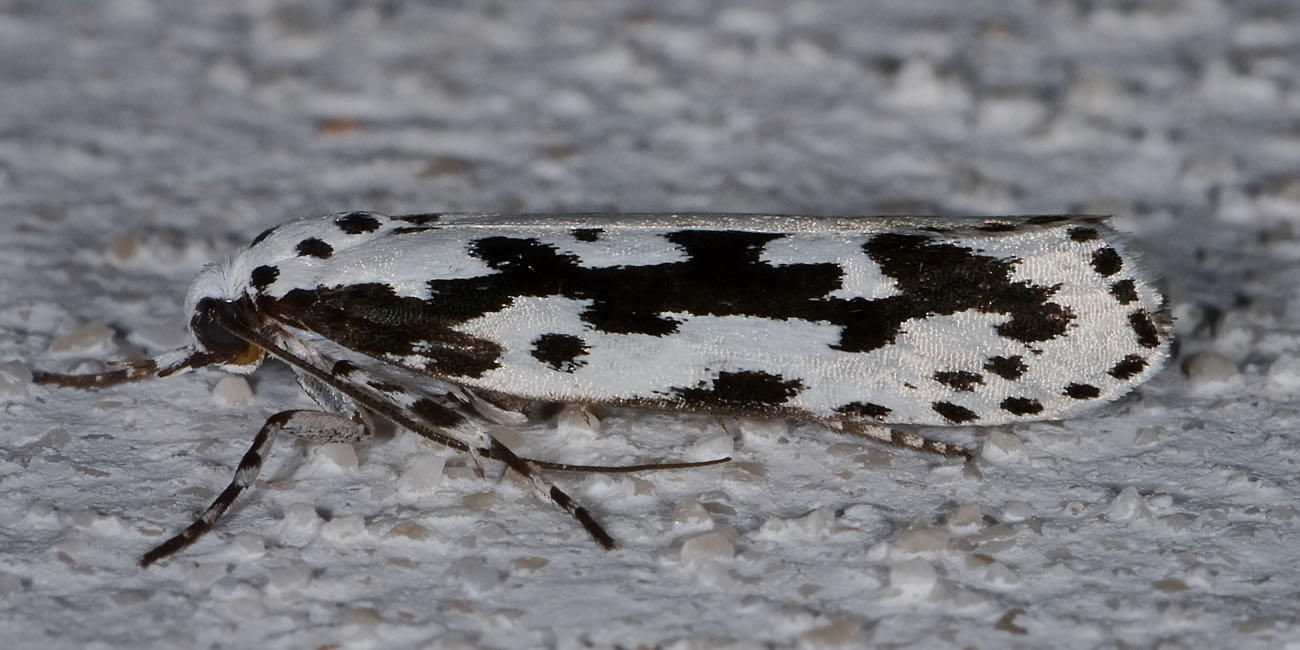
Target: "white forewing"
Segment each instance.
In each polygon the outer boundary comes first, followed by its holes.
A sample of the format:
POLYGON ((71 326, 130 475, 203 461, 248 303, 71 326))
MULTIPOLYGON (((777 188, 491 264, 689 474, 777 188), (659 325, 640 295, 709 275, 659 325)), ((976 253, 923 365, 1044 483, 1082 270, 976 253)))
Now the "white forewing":
POLYGON ((511 397, 566 402, 629 404, 668 409, 781 414, 819 419, 868 415, 889 423, 984 424, 1063 418, 1122 394, 1154 372, 1167 355, 1169 335, 1161 297, 1110 228, 1095 218, 1022 219, 826 218, 730 215, 528 216, 454 215, 410 221, 366 212, 286 223, 240 254, 229 267, 252 274, 246 289, 255 300, 275 302, 293 293, 300 300, 279 309, 287 317, 327 292, 337 313, 374 314, 374 337, 409 347, 369 349, 362 333, 341 341, 318 313, 299 324, 364 353, 471 388, 511 397), (436 352, 459 355, 468 341, 487 347, 467 365, 432 359, 436 352), (438 328, 450 328, 466 340, 445 340, 438 328))

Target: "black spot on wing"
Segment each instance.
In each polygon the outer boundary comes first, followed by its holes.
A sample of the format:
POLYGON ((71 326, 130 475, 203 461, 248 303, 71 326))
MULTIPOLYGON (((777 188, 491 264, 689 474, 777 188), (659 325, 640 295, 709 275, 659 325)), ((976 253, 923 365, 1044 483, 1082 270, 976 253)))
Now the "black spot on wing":
POLYGON ((732 372, 722 371, 714 378, 711 386, 671 389, 671 393, 681 401, 694 406, 705 406, 723 409, 760 410, 766 407, 778 406, 785 403, 803 388, 802 382, 797 379, 786 380, 781 375, 758 371, 744 371, 732 372))
POLYGON ((441 227, 433 226, 408 226, 404 227, 399 227, 390 231, 392 234, 397 235, 413 234, 435 230, 439 230, 441 227))
POLYGON ((453 330, 448 325, 448 318, 432 302, 412 297, 398 297, 391 286, 381 282, 311 289, 295 289, 278 299, 263 296, 257 301, 258 308, 285 324, 315 332, 345 347, 367 355, 439 376, 477 377, 498 366, 501 348, 495 343, 453 330))
POLYGON ((561 296, 590 302, 580 317, 599 332, 661 336, 675 332, 680 322, 665 313, 680 312, 702 315, 737 315, 779 319, 820 317, 850 319, 852 307, 844 301, 819 301, 840 286, 841 270, 834 263, 771 265, 758 261, 765 243, 785 236, 777 233, 684 230, 664 234, 666 240, 684 250, 685 261, 641 266, 584 267, 577 256, 559 251, 555 246, 535 239, 498 236, 473 241, 469 252, 498 272, 476 278, 428 281, 432 301, 451 322, 462 322, 502 308, 519 296, 561 296))
POLYGON ((877 420, 882 420, 890 414, 893 410, 884 406, 867 402, 852 402, 836 408, 834 412, 851 417, 858 417, 877 420))
POLYGON ((596 242, 604 231, 600 228, 576 228, 571 231, 572 236, 579 241, 588 242, 596 242))
POLYGON ((440 220, 442 215, 438 213, 428 213, 424 214, 419 214, 396 216, 392 219, 418 225, 426 225, 434 223, 440 220))
POLYGON ((1098 237, 1098 233, 1097 228, 1081 226, 1077 226, 1068 229, 1067 234, 1071 240, 1082 243, 1094 240, 1098 237))
POLYGON ((1122 305, 1127 305, 1139 299, 1133 279, 1126 279, 1115 282, 1111 285, 1110 290, 1111 295, 1122 305))
POLYGON ((1019 230, 1019 226, 1017 224, 1006 222, 987 222, 977 227, 977 230, 988 232, 1013 232, 1019 230))
POLYGON ((1022 357, 1018 355, 1011 356, 998 356, 990 357, 983 366, 985 370, 1000 377, 1009 381, 1016 381, 1028 370, 1028 366, 1024 362, 1022 357))
POLYGON ((625 334, 642 334, 661 337, 675 333, 680 321, 668 317, 656 315, 646 310, 627 309, 623 311, 615 311, 588 309, 583 315, 584 320, 588 321, 599 330, 610 333, 625 334))
POLYGON ((263 231, 254 238, 249 245, 250 247, 259 244, 276 231, 277 227, 270 227, 263 231))
POLYGON ((1148 363, 1144 358, 1138 355, 1127 355, 1110 370, 1108 374, 1113 377, 1120 380, 1127 380, 1140 373, 1147 367, 1148 363))
POLYGON ((938 382, 947 386, 958 392, 974 392, 976 384, 984 384, 983 376, 977 373, 957 370, 959 371, 939 371, 934 374, 934 379, 938 382))
POLYGON ((572 254, 562 254, 552 245, 533 239, 516 238, 497 236, 476 240, 471 245, 471 254, 483 260, 490 267, 503 273, 513 273, 539 276, 537 280, 544 283, 569 273, 574 269, 579 267, 580 260, 572 254))
POLYGON ((1026 222, 1033 225, 1049 225, 1059 223, 1070 220, 1072 217, 1061 215, 1044 215, 1028 218, 1026 222))
POLYGON ((1159 331, 1152 319, 1150 314, 1145 310, 1139 309, 1130 314, 1129 323, 1139 345, 1146 348, 1157 348, 1160 344, 1159 331))
POLYGON ((1085 399, 1094 399, 1100 396, 1101 392, 1099 388, 1088 384, 1072 383, 1066 386, 1063 394, 1074 399, 1084 400, 1085 399))
POLYGON ((589 348, 580 337, 564 334, 549 333, 540 336, 532 342, 533 348, 530 354, 535 358, 558 371, 571 373, 581 366, 586 365, 586 361, 580 358, 586 355, 589 348))
POLYGON ((580 318, 595 330, 608 333, 664 336, 676 332, 680 322, 669 314, 740 316, 780 320, 799 319, 841 327, 840 340, 833 348, 851 352, 867 352, 892 344, 906 321, 973 310, 1010 316, 994 328, 997 335, 1029 344, 1063 335, 1075 317, 1069 309, 1050 300, 1058 288, 1011 280, 1017 260, 981 255, 971 248, 936 240, 929 234, 888 233, 871 237, 862 248, 897 285, 897 294, 878 299, 829 297, 841 287, 842 269, 833 262, 775 265, 760 260, 765 245, 786 235, 743 231, 680 230, 663 234, 665 240, 683 250, 684 261, 638 266, 586 267, 578 257, 538 239, 501 236, 487 237, 472 242, 468 251, 495 271, 476 278, 428 281, 431 307, 450 325, 503 309, 518 297, 561 296, 589 303, 580 318))
POLYGON ((1093 253, 1091 263, 1095 271, 1100 275, 1108 277, 1117 273, 1122 269, 1123 261, 1116 250, 1109 247, 1099 249, 1093 253))
POLYGON ((380 221, 375 217, 367 213, 361 212, 354 212, 340 217, 335 220, 335 224, 346 234, 353 235, 367 233, 377 230, 380 226, 380 221))
POLYGON ((1000 408, 1014 415, 1021 416, 1036 415, 1042 412, 1044 408, 1038 400, 1030 398, 1020 397, 1009 397, 1000 402, 1000 408))
POLYGON ((254 268, 250 274, 250 282, 253 287, 259 291, 263 291, 268 287, 275 282, 279 275, 279 269, 273 266, 264 265, 254 268))
POLYGON ((303 240, 297 244, 296 249, 299 256, 308 256, 323 259, 327 259, 331 257, 333 253, 333 249, 329 244, 318 238, 311 237, 303 240))
POLYGON ((994 327, 999 336, 1025 343, 1044 341, 1064 335, 1069 324, 1075 317, 1071 310, 1050 300, 1058 288, 1011 280, 1017 259, 1004 259, 978 254, 970 248, 935 240, 928 236, 903 233, 887 233, 873 236, 862 248, 897 285, 897 295, 873 300, 858 298, 849 300, 853 317, 847 320, 838 349, 854 352, 871 351, 891 344, 900 333, 905 321, 970 310, 1009 315, 1010 319, 994 327))
POLYGON ((558 251, 554 246, 534 239, 503 237, 489 237, 472 242, 469 251, 499 273, 465 280, 432 280, 428 282, 433 302, 453 323, 468 320, 507 307, 516 297, 560 295, 576 299, 590 298, 594 303, 583 313, 583 319, 601 331, 612 333, 636 333, 660 336, 674 332, 679 321, 658 315, 660 305, 648 300, 638 300, 636 293, 648 290, 647 279, 658 276, 656 267, 608 268, 584 268, 576 256, 558 251))
POLYGON ((932 409, 937 413, 953 424, 962 424, 975 421, 979 419, 978 415, 969 409, 949 402, 936 402, 932 404, 932 409))

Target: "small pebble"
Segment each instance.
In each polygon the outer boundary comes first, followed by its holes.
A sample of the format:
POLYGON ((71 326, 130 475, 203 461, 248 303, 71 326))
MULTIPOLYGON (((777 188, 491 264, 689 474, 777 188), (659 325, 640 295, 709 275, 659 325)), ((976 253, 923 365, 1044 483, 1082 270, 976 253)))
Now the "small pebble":
POLYGON ((31 369, 25 364, 19 361, 14 360, 0 363, 0 396, 18 396, 26 394, 32 382, 33 376, 31 369))
POLYGON ((711 531, 687 539, 682 544, 680 552, 680 563, 690 566, 706 560, 729 560, 735 556, 735 545, 720 531, 711 531))
POLYGON ((417 454, 411 458, 407 467, 402 473, 398 480, 399 488, 404 491, 414 493, 428 492, 440 485, 443 479, 445 464, 445 458, 431 454, 417 454))
POLYGON ((312 451, 313 455, 326 460, 336 468, 344 470, 356 469, 359 465, 359 460, 355 449, 351 444, 339 442, 332 442, 315 446, 312 451))
POLYGON ((511 573, 534 573, 546 567, 551 562, 547 558, 535 556, 521 556, 512 560, 510 566, 511 573))
POLYGON ((915 558, 898 562, 891 567, 889 573, 889 585, 898 591, 902 597, 912 599, 919 599, 927 597, 932 593, 938 582, 938 575, 931 563, 919 558, 915 558))
POLYGON ((496 568, 489 566, 483 557, 470 557, 459 560, 454 564, 451 573, 460 584, 465 587, 467 591, 473 594, 480 594, 488 591, 500 585, 504 580, 504 574, 496 568))
POLYGON ((899 532, 894 542, 894 548, 900 552, 909 553, 919 553, 941 551, 946 549, 952 537, 951 532, 944 528, 928 526, 919 526, 905 529, 899 532))
MULTIPOLYGON (((1267 373, 1267 378, 1269 385, 1281 392, 1288 393, 1295 393, 1300 387, 1300 357, 1290 354, 1283 354, 1270 364, 1267 373)), ((1236 369, 1234 364, 1231 372, 1235 375, 1236 369)), ((1189 377, 1191 374, 1191 362, 1189 362, 1189 377)))
POLYGON ((1156 444, 1160 439, 1162 431, 1159 427, 1142 427, 1138 429, 1133 442, 1134 446, 1144 447, 1156 444))
POLYGON ((981 508, 978 503, 968 503, 961 505, 954 509, 947 519, 947 523, 949 527, 958 529, 973 528, 983 524, 983 516, 981 508))
POLYGON ((289 506, 286 510, 280 528, 280 537, 283 544, 294 547, 303 547, 314 539, 323 522, 312 505, 303 503, 298 503, 289 506))
POLYGON ((1002 520, 1009 523, 1014 523, 1023 521, 1033 516, 1034 512, 1033 507, 1025 501, 1013 500, 1005 502, 1001 508, 1002 520))
POLYGON ((712 517, 708 511, 695 499, 688 499, 676 505, 671 514, 674 526, 693 525, 712 521, 712 517))
POLYGON ((464 507, 475 510, 488 510, 494 507, 496 500, 496 496, 494 492, 486 491, 466 495, 461 498, 461 503, 464 507))
POLYGON ((230 375, 221 379, 213 389, 211 394, 214 404, 225 407, 242 407, 249 403, 252 397, 252 388, 244 376, 230 375))
POLYGON ((861 620, 854 618, 842 618, 825 625, 809 630, 800 635, 800 640, 806 645, 816 647, 861 647, 865 639, 864 627, 861 620))
POLYGON ((320 531, 322 537, 334 542, 349 543, 366 532, 364 519, 358 515, 347 515, 332 519, 322 524, 320 531))
POLYGON ((980 457, 995 463, 1004 461, 1018 453, 1021 446, 1021 441, 1019 437, 1005 430, 998 428, 993 428, 985 435, 985 442, 980 452, 980 457))
POLYGON ((583 405, 565 405, 556 417, 556 429, 559 434, 566 437, 572 436, 587 439, 593 439, 599 437, 601 430, 601 421, 589 408, 583 405))
MULTIPOLYGON (((1196 384, 1211 384, 1225 382, 1235 377, 1238 373, 1237 366, 1231 359, 1213 352, 1204 352, 1192 356, 1184 364, 1185 371, 1189 379, 1196 384)), ((1300 387, 1300 367, 1286 369, 1277 379, 1273 377, 1272 368, 1270 368, 1270 380, 1281 385, 1294 384, 1300 387)))
POLYGON ((412 521, 404 521, 394 524, 387 533, 387 537, 404 537, 416 541, 424 540, 430 537, 432 531, 428 528, 422 525, 412 521))
POLYGON ((345 616, 343 621, 345 625, 365 628, 376 628, 382 620, 377 610, 369 607, 361 607, 350 610, 345 616))
POLYGON ((82 326, 53 340, 49 347, 50 352, 63 353, 78 352, 76 353, 108 352, 115 333, 109 326, 102 323, 91 323, 82 326))
POLYGON ((1147 513, 1145 502, 1133 486, 1127 486, 1115 497, 1105 510, 1104 515, 1107 520, 1118 523, 1131 522, 1147 513))
POLYGON ((773 419, 737 418, 741 433, 744 438, 769 441, 775 441, 789 433, 789 422, 783 419, 773 419))
POLYGON ((723 434, 708 437, 694 443, 687 453, 687 458, 700 461, 718 459, 732 456, 734 452, 734 442, 730 435, 723 434))

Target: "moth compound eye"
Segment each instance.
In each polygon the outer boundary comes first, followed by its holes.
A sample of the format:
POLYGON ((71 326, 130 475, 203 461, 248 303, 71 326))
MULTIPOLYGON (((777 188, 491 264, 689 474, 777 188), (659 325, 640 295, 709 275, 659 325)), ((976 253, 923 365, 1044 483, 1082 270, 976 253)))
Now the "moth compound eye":
POLYGON ((190 323, 190 329, 200 344, 207 350, 225 357, 229 363, 237 365, 246 365, 260 359, 260 351, 250 343, 234 335, 220 324, 220 318, 235 322, 240 318, 238 303, 233 301, 222 301, 212 298, 203 298, 197 305, 190 323))

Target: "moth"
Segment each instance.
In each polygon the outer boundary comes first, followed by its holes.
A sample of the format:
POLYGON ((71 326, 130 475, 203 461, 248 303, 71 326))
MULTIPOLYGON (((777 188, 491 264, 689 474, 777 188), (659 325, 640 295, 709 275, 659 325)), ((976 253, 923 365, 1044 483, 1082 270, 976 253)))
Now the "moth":
POLYGON ((520 425, 526 404, 552 402, 838 423, 900 445, 960 457, 969 451, 871 424, 986 425, 1069 418, 1123 395, 1153 375, 1168 357, 1173 328, 1165 300, 1123 240, 1102 218, 1086 216, 964 218, 912 217, 845 218, 735 214, 522 215, 431 214, 397 216, 352 211, 292 221, 266 230, 231 258, 202 269, 184 299, 193 343, 182 349, 92 375, 34 374, 38 383, 91 389, 212 367, 248 374, 269 357, 285 362, 320 410, 285 410, 268 418, 239 464, 232 482, 191 526, 141 557, 144 567, 198 540, 256 477, 275 437, 282 431, 315 441, 352 441, 367 437, 377 416, 440 444, 507 465, 529 481, 537 494, 571 514, 604 549, 616 543, 588 511, 546 478, 546 471, 578 467, 521 458, 489 433, 489 424, 520 425))

